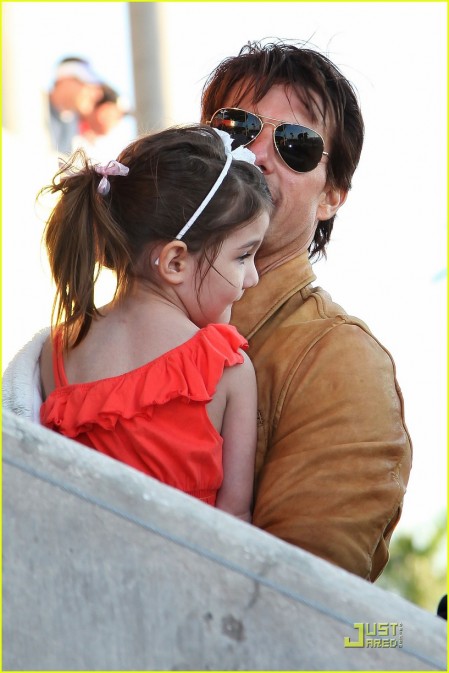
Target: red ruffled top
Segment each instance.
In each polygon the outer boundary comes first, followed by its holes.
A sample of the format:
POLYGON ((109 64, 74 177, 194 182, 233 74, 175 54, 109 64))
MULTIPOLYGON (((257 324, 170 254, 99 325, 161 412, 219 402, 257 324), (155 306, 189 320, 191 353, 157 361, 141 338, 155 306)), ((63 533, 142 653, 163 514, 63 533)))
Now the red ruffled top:
POLYGON ((247 348, 247 342, 234 327, 226 324, 210 324, 197 332, 191 339, 139 368, 118 376, 91 382, 69 385, 66 377, 63 362, 62 340, 57 333, 53 345, 53 363, 56 388, 41 406, 40 417, 42 425, 125 463, 165 483, 213 505, 223 479, 222 456, 222 438, 209 419, 206 406, 214 394, 225 367, 241 364, 244 360, 238 348, 247 348))

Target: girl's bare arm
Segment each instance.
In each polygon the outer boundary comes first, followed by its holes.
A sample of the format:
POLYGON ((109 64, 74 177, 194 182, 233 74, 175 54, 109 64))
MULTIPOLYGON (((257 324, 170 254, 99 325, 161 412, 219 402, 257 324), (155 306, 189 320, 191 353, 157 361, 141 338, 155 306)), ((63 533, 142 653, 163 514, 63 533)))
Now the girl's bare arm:
POLYGON ((251 510, 253 490, 255 455, 257 435, 257 392, 255 372, 249 357, 244 353, 244 361, 242 365, 233 367, 225 371, 227 394, 227 400, 221 433, 223 438, 223 464, 224 476, 222 485, 217 495, 216 506, 246 521, 251 522, 251 510))

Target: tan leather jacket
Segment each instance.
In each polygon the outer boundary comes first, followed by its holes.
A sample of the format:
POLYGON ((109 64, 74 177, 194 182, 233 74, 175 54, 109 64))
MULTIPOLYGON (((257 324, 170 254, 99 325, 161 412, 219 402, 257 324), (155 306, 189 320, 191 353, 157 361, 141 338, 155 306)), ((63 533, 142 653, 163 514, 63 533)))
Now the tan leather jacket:
POLYGON ((234 307, 232 322, 250 342, 249 354, 255 366, 258 382, 259 418, 253 523, 268 532, 373 582, 387 563, 390 537, 401 515, 403 498, 411 469, 412 446, 404 420, 402 395, 396 379, 393 359, 363 322, 346 314, 323 289, 311 286, 315 277, 306 253, 263 275, 257 288, 249 290, 234 307))

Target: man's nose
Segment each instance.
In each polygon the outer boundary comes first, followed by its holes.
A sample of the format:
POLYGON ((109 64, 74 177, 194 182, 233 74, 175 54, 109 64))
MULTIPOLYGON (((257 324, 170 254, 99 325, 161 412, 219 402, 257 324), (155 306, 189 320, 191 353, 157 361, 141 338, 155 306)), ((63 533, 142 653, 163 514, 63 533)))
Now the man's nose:
POLYGON ((265 173, 271 172, 273 169, 273 163, 275 158, 274 154, 273 137, 273 126, 268 123, 264 123, 262 130, 259 134, 247 147, 255 154, 256 158, 255 164, 265 173))

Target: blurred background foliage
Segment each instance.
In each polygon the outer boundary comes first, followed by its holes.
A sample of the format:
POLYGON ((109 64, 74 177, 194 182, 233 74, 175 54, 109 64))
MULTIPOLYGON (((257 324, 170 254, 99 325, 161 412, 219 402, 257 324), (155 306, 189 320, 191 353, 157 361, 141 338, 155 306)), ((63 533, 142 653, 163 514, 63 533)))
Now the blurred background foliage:
POLYGON ((441 597, 447 593, 447 514, 441 514, 423 534, 418 536, 407 532, 399 533, 393 536, 390 548, 390 559, 384 571, 376 585, 403 597, 423 608, 435 614, 441 597))

